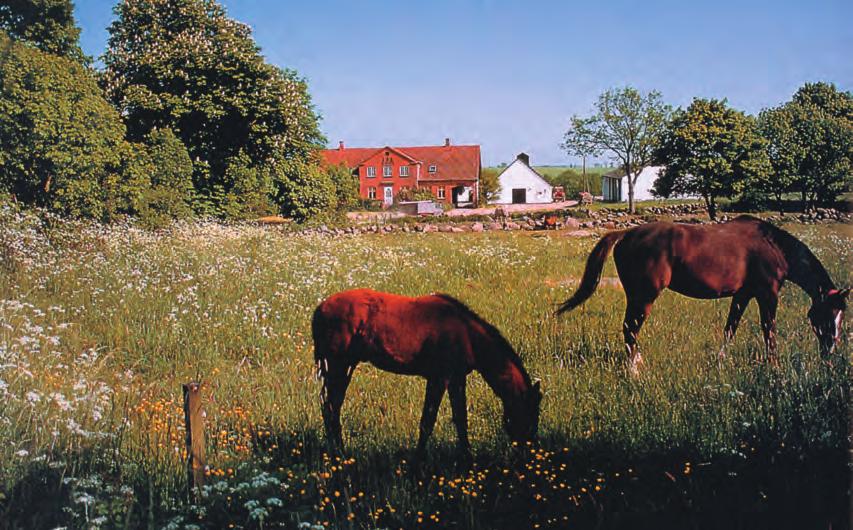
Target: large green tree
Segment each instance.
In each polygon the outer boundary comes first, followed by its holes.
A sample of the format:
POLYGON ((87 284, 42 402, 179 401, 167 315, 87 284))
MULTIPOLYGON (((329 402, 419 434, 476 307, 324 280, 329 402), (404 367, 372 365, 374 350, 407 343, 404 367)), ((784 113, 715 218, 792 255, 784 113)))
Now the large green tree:
POLYGON ((817 203, 829 204, 843 191, 850 186, 853 169, 853 94, 839 91, 834 85, 826 83, 807 83, 796 92, 787 107, 792 116, 794 139, 802 151, 797 180, 794 185, 801 193, 804 209, 817 203))
POLYGON ((747 181, 770 170, 765 148, 765 142, 758 133, 755 120, 728 106, 725 100, 695 98, 687 109, 679 109, 675 114, 654 154, 655 162, 665 165, 665 169, 655 183, 655 193, 666 197, 676 194, 700 195, 706 203, 711 219, 716 219, 717 197, 732 197, 742 190, 747 181))
POLYGON ((80 31, 73 17, 73 3, 69 0, 4 0, 0 5, 0 29, 6 31, 11 38, 30 44, 46 52, 67 57, 79 62, 87 60, 78 44, 80 31))
POLYGON ((170 129, 156 129, 147 135, 142 144, 128 145, 129 153, 123 172, 129 197, 129 210, 139 215, 142 222, 150 226, 163 226, 173 219, 190 217, 192 213, 191 206, 194 193, 192 181, 193 164, 185 147, 170 129))
POLYGON ((776 201, 779 212, 784 214, 784 195, 792 191, 799 178, 799 173, 805 157, 806 151, 802 144, 798 141, 794 124, 795 112, 788 105, 762 111, 758 118, 758 130, 766 141, 768 159, 771 165, 771 170, 757 175, 753 178, 751 183, 759 193, 773 197, 776 201))
POLYGON ((790 192, 800 192, 804 211, 817 203, 832 203, 838 195, 850 186, 853 154, 853 96, 848 92, 840 92, 834 85, 826 83, 807 83, 794 94, 792 100, 778 107, 762 111, 759 117, 759 126, 761 133, 767 141, 769 158, 773 167, 773 172, 755 182, 760 189, 776 198, 781 208, 783 194, 790 192))
POLYGON ((13 195, 21 202, 38 205, 68 214, 102 218, 128 207, 121 168, 129 147, 125 141, 125 128, 118 113, 104 98, 91 71, 75 60, 45 52, 26 44, 13 41, 0 30, 0 48, 3 52, 3 59, 0 63, 0 188, 13 195))
POLYGON ((324 166, 324 170, 335 187, 337 207, 343 210, 356 208, 360 202, 358 177, 353 175, 353 171, 344 164, 324 166))
MULTIPOLYGON (((281 193, 281 187, 291 190, 304 188, 287 182, 296 169, 315 166, 315 151, 324 143, 305 81, 291 70, 283 70, 265 62, 247 26, 229 18, 223 8, 213 0, 124 0, 115 9, 117 18, 110 28, 109 48, 103 59, 106 67, 103 79, 107 94, 124 116, 131 140, 139 140, 155 128, 171 128, 187 147, 194 162, 194 182, 197 191, 215 210, 226 197, 241 198, 238 188, 251 189, 251 202, 255 202, 259 192, 277 200, 289 200, 293 193, 281 193)), ((281 211, 290 210, 292 205, 280 203, 281 211)))
POLYGON ((585 118, 574 116, 570 119, 570 127, 564 136, 563 148, 572 154, 591 155, 599 153, 610 153, 627 175, 629 206, 631 213, 635 212, 634 189, 641 170, 652 163, 652 154, 663 132, 670 113, 670 107, 663 103, 660 93, 655 91, 644 94, 631 87, 606 90, 600 95, 595 106, 595 112, 592 116, 585 118))
POLYGON ((571 156, 575 156, 581 158, 582 162, 582 172, 581 177, 582 185, 582 189, 573 191, 572 195, 568 195, 568 188, 566 188, 567 196, 575 196, 579 191, 590 192, 589 180, 587 175, 586 166, 587 158, 597 156, 601 154, 601 147, 593 135, 587 135, 567 134, 561 147, 571 156))

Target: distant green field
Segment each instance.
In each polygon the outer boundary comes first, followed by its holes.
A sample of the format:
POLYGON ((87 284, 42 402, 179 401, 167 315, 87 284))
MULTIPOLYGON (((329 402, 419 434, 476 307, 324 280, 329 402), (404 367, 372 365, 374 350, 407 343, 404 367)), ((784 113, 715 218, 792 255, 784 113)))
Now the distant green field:
MULTIPOLYGON (((560 166, 534 166, 534 169, 544 177, 546 178, 555 177, 569 169, 575 171, 579 174, 583 173, 581 167, 560 166)), ((613 167, 587 167, 586 172, 588 176, 594 176, 599 177, 604 173, 608 172, 614 169, 613 167)))
MULTIPOLYGON (((572 169, 578 173, 582 173, 582 167, 551 165, 545 166, 533 166, 533 168, 545 178, 555 177, 567 170, 572 169)), ((613 170, 613 167, 587 167, 586 171, 588 175, 594 175, 599 176, 604 173, 613 170)), ((506 167, 489 167, 483 169, 491 169, 499 171, 503 170, 506 167)))

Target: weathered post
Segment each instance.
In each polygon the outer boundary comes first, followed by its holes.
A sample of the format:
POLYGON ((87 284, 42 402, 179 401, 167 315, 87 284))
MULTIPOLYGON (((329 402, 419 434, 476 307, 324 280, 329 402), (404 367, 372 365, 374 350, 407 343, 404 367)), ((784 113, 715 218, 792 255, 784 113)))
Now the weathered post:
POLYGON ((184 406, 186 430, 187 472, 190 498, 192 499, 194 488, 201 488, 205 481, 205 460, 204 415, 201 400, 201 383, 191 382, 183 385, 184 406))

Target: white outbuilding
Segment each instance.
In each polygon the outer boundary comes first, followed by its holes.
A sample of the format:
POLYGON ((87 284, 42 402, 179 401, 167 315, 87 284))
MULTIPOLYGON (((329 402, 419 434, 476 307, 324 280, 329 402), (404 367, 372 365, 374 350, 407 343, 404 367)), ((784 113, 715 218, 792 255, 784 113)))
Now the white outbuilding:
MULTIPOLYGON (((602 193, 604 202, 628 202, 628 188, 627 175, 620 169, 602 175, 602 193)), ((655 182, 664 168, 664 166, 649 166, 642 169, 634 187, 634 197, 635 201, 643 201, 660 199, 652 195, 652 190, 655 182)), ((693 198, 689 197, 681 196, 677 198, 693 198)))
POLYGON ((494 202, 498 204, 540 204, 553 202, 552 193, 552 186, 536 171, 529 165, 529 156, 521 152, 514 161, 502 171, 498 177, 500 185, 500 195, 494 202))

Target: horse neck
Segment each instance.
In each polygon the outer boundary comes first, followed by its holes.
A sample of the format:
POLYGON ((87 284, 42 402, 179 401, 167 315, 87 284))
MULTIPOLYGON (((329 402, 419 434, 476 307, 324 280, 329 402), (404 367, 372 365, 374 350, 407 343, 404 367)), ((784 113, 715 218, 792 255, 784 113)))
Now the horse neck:
POLYGON ((821 300, 827 292, 835 288, 835 286, 826 270, 818 259, 805 244, 794 237, 780 230, 777 242, 785 257, 788 266, 787 279, 801 288, 814 300, 821 300))
POLYGON ((504 347, 493 342, 491 348, 480 349, 477 354, 478 360, 477 369, 481 374, 486 382, 498 397, 503 401, 523 395, 531 386, 531 379, 523 367, 519 358, 511 349, 508 344, 504 347))

